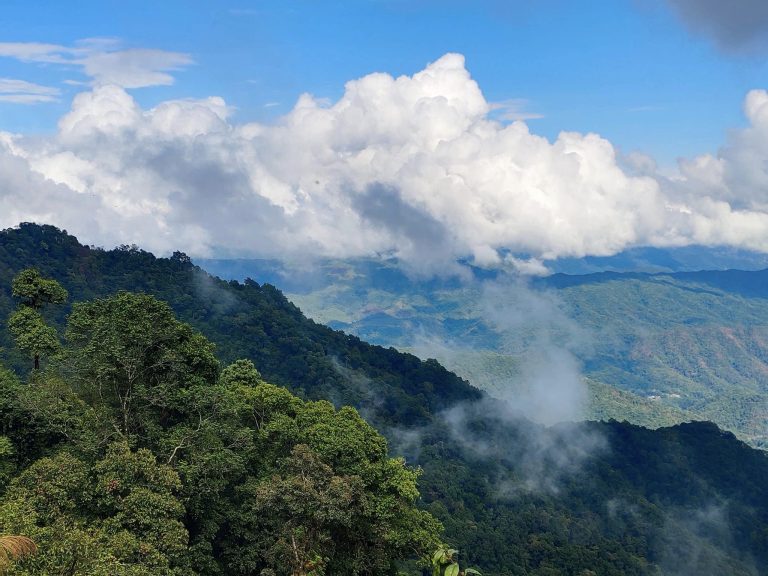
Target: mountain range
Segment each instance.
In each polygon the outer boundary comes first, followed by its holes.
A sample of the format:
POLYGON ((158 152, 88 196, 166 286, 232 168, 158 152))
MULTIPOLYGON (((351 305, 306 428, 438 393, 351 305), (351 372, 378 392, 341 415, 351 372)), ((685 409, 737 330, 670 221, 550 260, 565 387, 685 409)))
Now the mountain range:
POLYGON ((605 272, 577 275, 559 273, 526 281, 476 269, 468 277, 424 278, 404 273, 395 261, 325 261, 290 276, 272 261, 202 261, 209 270, 229 279, 265 275, 277 283, 284 277, 289 298, 314 319, 385 346, 393 346, 437 359, 475 385, 500 398, 518 394, 525 383, 521 374, 534 350, 544 347, 566 350, 576 358, 583 373, 588 398, 584 418, 614 418, 651 426, 669 425, 692 419, 709 419, 755 446, 766 446, 768 434, 768 270, 722 270, 666 272, 605 272))
MULTIPOLYGON (((0 316, 7 317, 13 308, 10 281, 20 270, 34 266, 45 276, 56 279, 69 291, 72 303, 126 291, 147 293, 169 303, 178 317, 196 328, 214 343, 220 360, 251 359, 266 380, 285 387, 301 397, 352 405, 388 438, 391 452, 422 468, 420 505, 444 522, 446 539, 486 575, 759 574, 768 571, 768 488, 762 480, 768 476, 767 456, 709 422, 692 422, 654 430, 616 420, 548 425, 532 422, 519 412, 514 391, 501 401, 433 361, 372 343, 306 318, 298 307, 259 273, 242 282, 213 277, 180 252, 161 259, 134 246, 108 250, 81 245, 73 236, 52 227, 27 224, 0 232, 0 316)), ((763 309, 761 299, 713 285, 662 277, 626 279, 640 298, 672 292, 690 295, 691 301, 680 315, 698 313, 725 321, 729 302, 753 303, 755 315, 763 309)), ((461 284, 457 282, 442 300, 431 302, 406 297, 396 309, 434 316, 434 324, 465 339, 486 354, 505 341, 494 327, 449 311, 461 308, 461 284)), ((348 312, 342 325, 380 339, 408 331, 403 315, 392 313, 393 283, 380 293, 383 309, 366 311, 378 324, 357 323, 356 308, 323 308, 328 315, 348 312)), ((588 372, 603 376, 592 390, 601 398, 612 394, 599 391, 608 380, 605 360, 610 350, 637 350, 638 342, 622 340, 633 318, 611 325, 611 347, 597 346, 588 372)), ((572 304, 601 297, 617 312, 626 300, 615 294, 615 281, 594 279, 571 286, 549 286, 547 290, 572 291, 572 304)), ((355 267, 336 266, 332 277, 354 276, 363 286, 385 276, 410 286, 393 266, 383 266, 361 280, 355 267)), ((23 375, 28 362, 4 332, 0 338, 4 362, 23 375)), ((522 338, 513 360, 521 364, 552 342, 522 338)), ((604 401, 622 406, 638 396, 625 391, 604 401)), ((70 309, 53 310, 47 319, 60 327, 70 309)), ((558 336, 578 354, 568 322, 558 336)), ((664 401, 672 409, 702 409, 703 403, 687 403, 664 401)), ((303 308, 322 291, 317 284, 304 293, 303 308)), ((741 339, 756 342, 759 316, 741 339)), ((636 385, 635 391, 657 391, 657 382, 636 385)), ((558 307, 547 300, 547 309, 559 325, 558 307)), ((585 311, 583 321, 609 314, 585 311)), ((509 341, 502 359, 505 363, 515 341, 509 341)), ((712 342, 728 342, 726 331, 712 342)), ((745 323, 749 315, 747 307, 738 318, 745 323)), ((324 299, 334 287, 322 286, 324 299)), ((527 286, 519 294, 529 296, 533 288, 527 286)), ((357 297, 368 299, 368 291, 360 290, 357 297)), ((334 281, 339 294, 348 289, 334 281)), ((542 282, 563 282, 562 276, 542 282)), ((642 378, 624 366, 639 382, 642 378)), ((429 290, 443 289, 435 282, 429 290)))

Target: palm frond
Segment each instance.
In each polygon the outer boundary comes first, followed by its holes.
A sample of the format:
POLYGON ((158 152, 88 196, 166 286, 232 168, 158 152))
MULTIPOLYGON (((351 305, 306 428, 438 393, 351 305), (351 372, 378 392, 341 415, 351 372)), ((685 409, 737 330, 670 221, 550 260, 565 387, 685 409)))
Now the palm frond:
POLYGON ((0 574, 4 573, 12 562, 33 554, 37 551, 37 546, 33 540, 25 536, 17 535, 5 535, 0 537, 0 574))

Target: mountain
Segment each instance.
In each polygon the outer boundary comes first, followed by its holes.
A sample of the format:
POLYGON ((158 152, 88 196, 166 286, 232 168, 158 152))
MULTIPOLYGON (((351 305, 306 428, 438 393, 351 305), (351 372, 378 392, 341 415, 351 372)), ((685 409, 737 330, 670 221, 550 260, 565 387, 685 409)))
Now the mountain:
POLYGON ((604 273, 576 277, 557 275, 539 281, 540 286, 556 290, 574 321, 591 329, 597 342, 593 355, 585 360, 586 371, 592 377, 627 391, 655 399, 669 406, 689 411, 715 422, 756 446, 768 446, 768 271, 744 271, 729 270, 666 274, 604 273))
POLYGON ((639 247, 626 250, 615 255, 602 257, 590 256, 579 258, 562 258, 545 262, 547 266, 552 272, 578 275, 608 271, 617 272, 676 272, 706 270, 725 270, 729 269, 758 270, 768 268, 768 255, 762 253, 730 247, 693 246, 670 248, 639 247))
MULTIPOLYGON (((9 287, 13 276, 30 265, 61 282, 76 302, 129 290, 149 293, 169 303, 181 320, 188 322, 216 344, 216 354, 226 363, 238 358, 251 358, 264 378, 309 399, 325 398, 337 405, 353 404, 388 437, 391 451, 405 456, 424 470, 419 482, 421 505, 444 523, 446 540, 460 549, 462 557, 488 575, 618 574, 761 574, 768 570, 768 468, 766 453, 753 449, 713 424, 698 422, 651 430, 619 421, 563 424, 549 427, 534 424, 515 412, 514 403, 497 401, 442 367, 439 363, 364 342, 310 320, 276 288, 258 278, 243 283, 212 278, 181 253, 161 259, 132 246, 109 251, 82 245, 73 237, 52 227, 28 224, 0 232, 0 315, 7 316, 14 306, 9 287)), ((29 363, 2 333, 5 360, 23 374, 29 363)), ((51 313, 49 319, 61 327, 67 308, 51 313)), ((474 335, 469 321, 458 328, 474 335)), ((478 339, 496 335, 477 330, 478 339)), ((385 270, 380 273, 399 279, 396 272, 385 270)))
MULTIPOLYGON (((270 382, 282 385, 309 399, 330 398, 337 404, 350 404, 369 410, 372 418, 387 423, 416 422, 459 401, 479 399, 483 394, 435 362, 424 362, 413 356, 370 345, 355 337, 336 332, 305 318, 297 307, 288 301, 279 290, 268 284, 225 282, 212 277, 193 265, 185 255, 177 253, 169 259, 160 259, 135 247, 123 247, 110 251, 80 245, 75 238, 50 227, 23 224, 18 230, 5 230, 0 240, 0 316, 7 317, 13 305, 10 292, 11 279, 21 269, 35 265, 43 275, 59 280, 76 300, 85 300, 122 290, 146 292, 168 302, 179 317, 199 329, 217 345, 218 354, 225 363, 243 357, 251 358, 270 382), (376 383, 377 395, 372 395, 370 383, 376 383)), ((4 330, 0 338, 0 346, 10 347, 9 335, 4 330)), ((60 311, 56 320, 62 322, 66 309, 60 311)))
POLYGON ((668 273, 608 272, 580 275, 556 274, 521 285, 483 271, 473 271, 473 279, 421 279, 407 276, 393 261, 327 261, 290 278, 278 264, 259 261, 214 262, 209 267, 228 277, 264 273, 276 281, 286 276, 290 299, 317 321, 348 331, 370 341, 434 357, 472 383, 500 397, 519 392, 517 367, 540 343, 545 330, 550 345, 572 350, 582 365, 591 389, 599 382, 621 391, 622 408, 613 397, 609 412, 601 398, 593 394, 585 416, 592 418, 614 417, 644 424, 668 425, 694 419, 709 419, 755 446, 768 446, 768 270, 747 271, 725 270, 668 273), (638 406, 642 405, 646 416, 639 418, 638 406))

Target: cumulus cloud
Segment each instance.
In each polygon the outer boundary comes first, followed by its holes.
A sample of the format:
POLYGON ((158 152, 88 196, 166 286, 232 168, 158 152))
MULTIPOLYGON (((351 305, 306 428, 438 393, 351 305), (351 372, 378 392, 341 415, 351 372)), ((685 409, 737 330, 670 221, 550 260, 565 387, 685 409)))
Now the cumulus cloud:
MULTIPOLYGON (((635 245, 724 244, 768 251, 765 159, 768 155, 767 93, 752 92, 745 107, 751 125, 718 154, 684 161, 675 177, 661 177, 648 157, 620 157, 610 142, 597 135, 562 132, 553 142, 531 133, 524 121, 500 122, 458 54, 447 54, 411 77, 375 73, 347 83, 341 99, 330 104, 305 93, 290 112, 272 124, 234 124, 228 104, 218 97, 166 101, 151 109, 142 109, 124 87, 106 83, 76 96, 54 135, 44 139, 2 134, 2 149, 29 183, 2 188, 2 202, 13 209, 0 214, 0 225, 11 226, 22 220, 42 220, 55 224, 73 221, 86 209, 96 225, 65 225, 92 244, 136 243, 159 253, 179 249, 201 256, 213 253, 277 257, 313 255, 339 257, 382 254, 397 256, 431 273, 460 258, 482 265, 542 274, 542 261, 562 256, 609 255, 635 245), (49 198, 54 183, 57 209, 42 214, 27 208, 31 194, 49 198)), ((48 45, 0 47, 35 62, 64 54, 48 45)))
POLYGON ((708 37, 715 42, 718 47, 729 52, 748 52, 768 49, 768 4, 763 0, 667 0, 689 28, 708 37))
POLYGON ((151 86, 173 84, 174 79, 170 72, 180 70, 192 64, 192 59, 188 54, 152 49, 124 49, 118 40, 109 38, 84 39, 71 46, 30 42, 19 43, 7 42, 0 42, 0 57, 12 58, 26 63, 57 64, 78 69, 92 80, 93 84, 102 85, 113 84, 127 89, 151 86))
POLYGON ((749 124, 747 128, 732 132, 728 142, 718 152, 680 161, 679 174, 667 179, 658 178, 666 190, 670 206, 687 225, 685 237, 689 243, 709 245, 727 245, 743 247, 768 253, 768 150, 768 93, 764 90, 753 90, 745 97, 744 112, 749 124))

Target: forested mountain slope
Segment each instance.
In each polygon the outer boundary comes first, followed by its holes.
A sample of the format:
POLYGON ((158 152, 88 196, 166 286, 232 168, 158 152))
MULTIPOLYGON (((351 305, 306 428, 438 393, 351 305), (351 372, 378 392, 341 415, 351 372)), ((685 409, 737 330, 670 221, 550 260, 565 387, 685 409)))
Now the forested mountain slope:
POLYGON ((643 396, 652 396, 666 405, 691 411, 732 431, 757 446, 768 446, 768 271, 749 272, 730 270, 711 272, 684 272, 672 274, 599 274, 580 277, 553 276, 542 281, 542 285, 555 288, 575 321, 592 329, 597 343, 593 355, 585 360, 587 372, 595 378, 643 396))
POLYGON ((9 557, 22 554, 19 548, 3 546, 0 572, 17 576, 60 574, 84 576, 316 576, 322 574, 393 574, 405 563, 429 555, 440 546, 440 523, 418 506, 417 472, 388 454, 386 441, 348 405, 337 411, 328 401, 304 401, 263 380, 251 361, 239 360, 222 368, 210 341, 174 316, 168 305, 149 295, 126 292, 73 305, 62 344, 39 317, 40 308, 61 304, 67 294, 57 283, 28 268, 14 280, 13 293, 19 303, 9 323, 20 348, 46 360, 47 369, 34 368, 22 383, 5 369, 0 369, 0 522, 5 532, 29 538, 26 557, 9 568, 9 557))
POLYGON ((712 420, 756 446, 765 446, 768 440, 768 271, 741 271, 735 270, 649 274, 607 272, 576 276, 557 274, 521 285, 508 282, 495 274, 475 269, 473 281, 410 278, 389 261, 330 261, 291 277, 278 264, 261 261, 213 261, 204 265, 230 278, 257 271, 278 282, 285 277, 290 297, 311 317, 374 342, 431 355, 493 395, 515 394, 516 367, 540 342, 530 336, 529 326, 539 320, 530 314, 524 327, 510 312, 530 304, 546 306, 541 315, 553 345, 571 348, 582 363, 592 390, 607 384, 621 391, 625 410, 612 398, 593 394, 587 417, 600 418, 607 416, 646 424, 665 425, 695 418, 712 420), (578 346, 574 347, 572 327, 580 329, 578 346), (560 322, 552 323, 553 314, 560 315, 560 322))
MULTIPOLYGON (((327 398, 340 405, 351 404, 372 411, 370 415, 386 423, 417 423, 458 401, 481 398, 481 393, 435 362, 422 362, 416 357, 365 343, 358 338, 331 330, 308 319, 273 286, 254 282, 228 283, 209 276, 181 254, 169 259, 160 259, 137 248, 125 247, 110 251, 81 246, 74 237, 47 226, 23 225, 20 229, 3 231, 0 236, 0 317, 7 317, 13 305, 10 293, 11 279, 23 268, 34 266, 44 275, 60 281, 69 291, 74 302, 125 290, 146 292, 168 302, 181 319, 192 324, 216 344, 219 357, 226 363, 245 356, 252 359, 267 379, 312 399, 327 398)), ((9 346, 8 334, 2 330, 0 345, 9 346)), ((57 318, 61 323, 67 309, 62 307, 57 318)))
MULTIPOLYGON (((306 397, 354 405, 389 438, 391 451, 424 468, 419 483, 423 505, 446 525, 445 539, 462 551, 462 557, 488 575, 689 574, 760 574, 768 571, 768 488, 762 480, 768 476, 768 459, 763 452, 752 449, 712 424, 694 423, 653 431, 619 422, 560 425, 550 428, 531 424, 505 404, 488 398, 439 364, 362 342, 306 319, 276 288, 252 282, 224 282, 209 277, 180 254, 165 260, 131 247, 108 251, 81 246, 76 239, 51 227, 27 225, 0 233, 0 311, 5 317, 15 306, 8 289, 13 276, 30 265, 63 283, 74 302, 104 296, 122 289, 146 292, 170 303, 180 319, 190 323, 216 344, 216 354, 226 362, 242 357, 253 360, 265 380, 281 384, 306 397)), ((24 375, 30 364, 3 333, 4 357, 24 375)), ((50 314, 62 326, 66 308, 50 314)), ((202 566, 200 574, 215 574, 202 566)))

